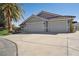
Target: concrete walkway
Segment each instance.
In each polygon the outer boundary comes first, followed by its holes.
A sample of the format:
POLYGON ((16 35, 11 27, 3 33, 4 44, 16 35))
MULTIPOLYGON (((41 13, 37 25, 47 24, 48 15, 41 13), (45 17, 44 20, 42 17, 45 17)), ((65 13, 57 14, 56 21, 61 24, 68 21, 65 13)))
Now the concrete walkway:
POLYGON ((16 56, 17 54, 17 48, 15 43, 6 39, 0 38, 0 56, 16 56))

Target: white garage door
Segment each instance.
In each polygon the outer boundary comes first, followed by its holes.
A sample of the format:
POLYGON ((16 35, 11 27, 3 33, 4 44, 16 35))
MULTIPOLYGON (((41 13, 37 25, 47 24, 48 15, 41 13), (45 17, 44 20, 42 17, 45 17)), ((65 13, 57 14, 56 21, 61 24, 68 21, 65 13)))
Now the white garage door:
POLYGON ((59 32, 68 32, 68 27, 67 22, 63 21, 55 21, 53 22, 48 22, 48 32, 58 33, 59 32))
POLYGON ((25 30, 28 32, 44 32, 44 26, 43 22, 35 22, 31 23, 27 23, 26 26, 25 30))

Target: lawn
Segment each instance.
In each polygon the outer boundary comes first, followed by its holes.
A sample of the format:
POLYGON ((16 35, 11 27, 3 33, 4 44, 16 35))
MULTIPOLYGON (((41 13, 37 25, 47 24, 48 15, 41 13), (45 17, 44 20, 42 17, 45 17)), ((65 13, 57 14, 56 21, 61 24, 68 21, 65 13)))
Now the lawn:
POLYGON ((3 29, 1 30, 0 31, 0 36, 7 35, 8 35, 8 30, 7 29, 3 29))

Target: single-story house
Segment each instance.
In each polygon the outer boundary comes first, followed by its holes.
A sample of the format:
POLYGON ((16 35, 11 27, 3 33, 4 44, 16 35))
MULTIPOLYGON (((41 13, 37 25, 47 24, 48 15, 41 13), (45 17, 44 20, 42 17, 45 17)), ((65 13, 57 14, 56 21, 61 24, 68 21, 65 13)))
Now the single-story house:
POLYGON ((21 30, 23 33, 32 32, 43 32, 41 33, 45 32, 54 33, 59 33, 70 32, 74 32, 74 27, 73 23, 72 23, 75 17, 76 16, 66 16, 52 13, 44 11, 42 11, 36 15, 33 15, 31 16, 21 24, 20 23, 21 29, 21 30))

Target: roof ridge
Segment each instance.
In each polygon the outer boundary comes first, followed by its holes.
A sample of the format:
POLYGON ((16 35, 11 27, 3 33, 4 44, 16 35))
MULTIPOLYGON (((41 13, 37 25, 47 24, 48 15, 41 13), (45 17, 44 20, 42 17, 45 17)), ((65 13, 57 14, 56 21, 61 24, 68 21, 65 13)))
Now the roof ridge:
POLYGON ((41 12, 37 14, 37 16, 42 17, 47 19, 59 16, 64 16, 62 15, 61 15, 49 12, 45 11, 41 11, 41 12))
POLYGON ((55 15, 64 16, 59 14, 49 12, 47 11, 42 11, 38 13, 37 16, 41 14, 42 13, 46 13, 51 15, 55 15))

